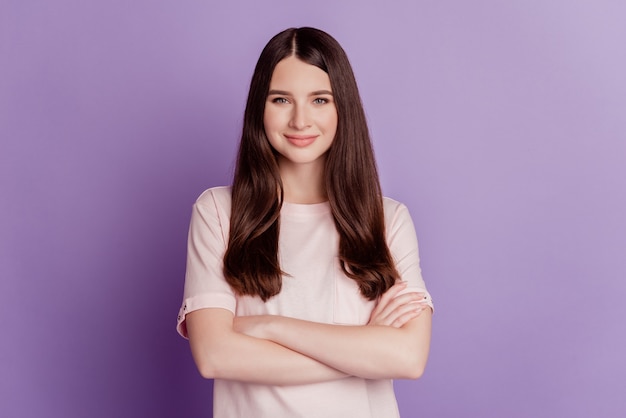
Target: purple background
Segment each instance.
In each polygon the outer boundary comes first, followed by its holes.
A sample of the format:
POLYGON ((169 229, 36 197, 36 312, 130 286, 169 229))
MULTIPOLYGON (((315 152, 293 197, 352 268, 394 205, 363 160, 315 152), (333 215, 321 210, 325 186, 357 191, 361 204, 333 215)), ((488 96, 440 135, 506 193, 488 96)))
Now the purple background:
POLYGON ((261 48, 272 35, 289 26, 315 25, 332 33, 346 49, 356 71, 374 139, 385 193, 410 206, 420 240, 424 274, 437 303, 431 357, 423 379, 395 383, 403 417, 626 417, 623 376, 626 369, 626 217, 626 3, 617 0, 471 1, 338 2, 252 1, 46 1, 0 1, 0 417, 208 417, 211 409, 211 382, 200 379, 186 344, 173 329, 182 294, 186 236, 191 205, 202 189, 229 183, 249 79, 261 48))

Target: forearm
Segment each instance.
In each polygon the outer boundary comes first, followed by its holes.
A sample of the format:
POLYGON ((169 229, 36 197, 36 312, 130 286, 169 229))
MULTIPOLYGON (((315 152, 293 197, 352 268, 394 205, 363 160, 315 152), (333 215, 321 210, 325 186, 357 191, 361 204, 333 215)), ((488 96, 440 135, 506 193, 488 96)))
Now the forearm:
POLYGON ((213 352, 207 355, 207 370, 203 377, 242 381, 253 383, 273 385, 294 385, 314 383, 345 378, 346 374, 311 358, 307 356, 270 341, 269 341, 234 333, 227 341, 223 343, 218 347, 213 347, 213 352))
POLYGON ((390 378, 419 378, 423 372, 428 355, 431 325, 431 310, 427 309, 418 317, 413 319, 401 328, 386 326, 346 326, 316 323, 278 316, 267 317, 263 332, 265 338, 350 375, 371 379, 390 378))
POLYGON ((232 328, 232 313, 224 310, 206 309, 188 314, 187 324, 193 357, 200 372, 203 377, 242 381, 253 383, 273 385, 294 385, 314 383, 345 378, 346 374, 314 359, 271 341, 256 338, 235 332, 232 328))

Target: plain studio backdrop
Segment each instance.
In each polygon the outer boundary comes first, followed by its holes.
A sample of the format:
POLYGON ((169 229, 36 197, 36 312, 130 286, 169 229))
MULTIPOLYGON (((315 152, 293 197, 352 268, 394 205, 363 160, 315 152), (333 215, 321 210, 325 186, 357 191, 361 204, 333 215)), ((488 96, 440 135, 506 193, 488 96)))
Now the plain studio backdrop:
POLYGON ((395 382, 402 417, 626 417, 623 376, 626 369, 626 219, 626 3, 616 0, 470 1, 321 1, 0 0, 0 417, 210 417, 212 382, 199 378, 186 343, 174 331, 184 278, 187 227, 193 201, 206 188, 230 183, 249 81, 258 55, 271 36, 290 26, 316 26, 329 32, 343 45, 352 61, 370 124, 385 194, 408 205, 420 240, 423 274, 436 303, 431 357, 423 379, 395 382))

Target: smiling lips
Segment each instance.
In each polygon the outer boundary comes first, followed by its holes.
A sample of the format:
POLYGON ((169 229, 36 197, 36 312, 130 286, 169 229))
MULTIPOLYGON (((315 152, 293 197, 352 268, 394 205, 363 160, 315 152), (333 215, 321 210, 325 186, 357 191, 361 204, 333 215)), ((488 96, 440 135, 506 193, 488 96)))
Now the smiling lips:
POLYGON ((304 147, 309 145, 314 142, 317 137, 317 135, 284 135, 288 142, 298 147, 304 147))

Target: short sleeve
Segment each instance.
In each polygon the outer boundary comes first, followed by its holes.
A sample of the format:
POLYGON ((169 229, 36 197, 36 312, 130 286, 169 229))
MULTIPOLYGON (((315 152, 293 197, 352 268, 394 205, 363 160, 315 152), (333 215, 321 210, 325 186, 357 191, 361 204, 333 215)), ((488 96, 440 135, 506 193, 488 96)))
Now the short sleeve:
POLYGON ((418 246, 414 225, 407 207, 404 205, 391 199, 385 198, 384 201, 386 225, 387 242, 401 279, 408 282, 407 289, 403 293, 414 291, 424 292, 427 304, 434 310, 433 300, 427 289, 422 276, 418 246))
POLYGON ((198 199, 193 206, 188 237, 187 260, 183 300, 177 319, 177 331, 183 337, 188 338, 185 320, 188 313, 202 308, 223 308, 235 313, 236 301, 235 296, 223 275, 223 258, 228 240, 228 235, 230 208, 230 190, 226 188, 216 188, 205 191, 198 199))

